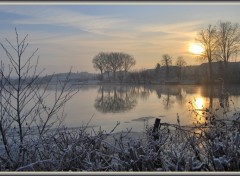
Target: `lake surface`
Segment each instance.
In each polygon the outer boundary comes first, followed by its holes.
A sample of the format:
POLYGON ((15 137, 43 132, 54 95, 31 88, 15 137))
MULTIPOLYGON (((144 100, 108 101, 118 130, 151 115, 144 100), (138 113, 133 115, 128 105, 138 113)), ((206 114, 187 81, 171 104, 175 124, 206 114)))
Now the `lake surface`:
POLYGON ((66 110, 67 116, 64 123, 69 127, 78 127, 88 123, 92 116, 89 126, 94 126, 98 129, 100 127, 108 131, 112 129, 117 122, 121 124, 117 127, 116 132, 132 128, 132 131, 141 132, 146 124, 153 125, 156 117, 160 118, 162 122, 166 122, 176 124, 177 120, 177 113, 180 118, 180 123, 183 125, 190 125, 196 122, 197 115, 190 110, 194 109, 195 112, 202 113, 202 109, 210 108, 215 109, 219 109, 223 111, 232 111, 239 110, 240 104, 240 86, 229 86, 224 89, 228 92, 222 96, 223 90, 221 86, 208 87, 192 85, 157 85, 141 86, 119 85, 88 85, 84 86, 76 85, 76 88, 80 88, 80 91, 67 103, 66 110), (220 107, 220 102, 222 102, 222 107, 220 107))

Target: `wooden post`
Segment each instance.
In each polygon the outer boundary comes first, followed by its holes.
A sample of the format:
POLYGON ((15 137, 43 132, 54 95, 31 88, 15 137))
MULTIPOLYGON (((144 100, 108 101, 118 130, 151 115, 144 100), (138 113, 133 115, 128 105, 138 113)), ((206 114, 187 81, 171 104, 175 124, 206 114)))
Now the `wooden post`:
POLYGON ((154 140, 160 139, 159 138, 158 132, 160 128, 160 123, 161 119, 157 118, 156 117, 155 121, 152 133, 154 138, 154 140))

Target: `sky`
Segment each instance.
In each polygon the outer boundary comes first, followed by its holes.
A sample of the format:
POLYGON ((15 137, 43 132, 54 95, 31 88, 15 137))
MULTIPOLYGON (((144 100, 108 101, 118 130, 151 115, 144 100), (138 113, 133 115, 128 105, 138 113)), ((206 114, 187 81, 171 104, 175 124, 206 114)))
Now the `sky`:
MULTIPOLYGON (((124 52, 133 56, 136 60, 136 64, 132 70, 154 68, 157 63, 161 63, 161 58, 163 54, 169 54, 173 59, 173 65, 179 56, 183 57, 188 65, 193 65, 200 64, 195 55, 189 51, 189 45, 194 42, 198 32, 206 27, 210 24, 215 25, 219 20, 224 21, 230 21, 234 23, 240 23, 240 3, 172 3, 156 3, 68 3, 52 3, 26 4, 0 3, 0 41, 8 47, 5 38, 15 43, 16 38, 14 28, 16 27, 21 39, 28 33, 29 48, 26 52, 26 57, 37 48, 39 48, 36 56, 39 56, 39 68, 46 68, 46 73, 60 73, 69 71, 71 67, 74 72, 80 72, 84 71, 93 72, 98 72, 93 68, 92 61, 93 57, 100 52, 124 52)), ((7 62, 2 49, 0 47, 0 59, 7 62)))

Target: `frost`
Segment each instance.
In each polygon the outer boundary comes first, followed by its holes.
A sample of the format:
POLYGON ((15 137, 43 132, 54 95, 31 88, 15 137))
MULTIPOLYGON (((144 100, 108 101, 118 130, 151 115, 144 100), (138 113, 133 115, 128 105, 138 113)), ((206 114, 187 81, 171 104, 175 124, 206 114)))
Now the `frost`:
POLYGON ((218 158, 214 158, 214 162, 216 170, 217 171, 224 171, 224 168, 222 163, 220 159, 218 158))

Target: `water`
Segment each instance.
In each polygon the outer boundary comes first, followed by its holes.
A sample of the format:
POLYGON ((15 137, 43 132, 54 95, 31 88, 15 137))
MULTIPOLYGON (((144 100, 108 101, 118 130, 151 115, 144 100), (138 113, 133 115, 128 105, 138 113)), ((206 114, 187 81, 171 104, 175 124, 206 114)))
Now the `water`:
POLYGON ((223 111, 233 111, 235 106, 235 108, 240 107, 240 90, 238 86, 231 86, 224 88, 227 90, 228 94, 221 98, 222 89, 220 86, 208 87, 192 85, 156 85, 140 86, 118 85, 106 85, 102 86, 98 85, 90 86, 75 86, 80 87, 80 91, 67 103, 66 110, 67 116, 64 123, 69 127, 78 127, 88 123, 91 118, 89 125, 97 128, 101 127, 103 129, 110 131, 118 121, 120 124, 115 131, 120 131, 132 128, 132 131, 141 132, 145 124, 153 125, 155 118, 161 118, 161 122, 176 123, 177 113, 180 118, 181 125, 190 125, 196 121, 196 115, 189 110, 195 109, 198 113, 202 113, 202 109, 210 108, 214 109, 219 109, 223 111), (223 102, 224 108, 220 107, 219 102, 223 102))

